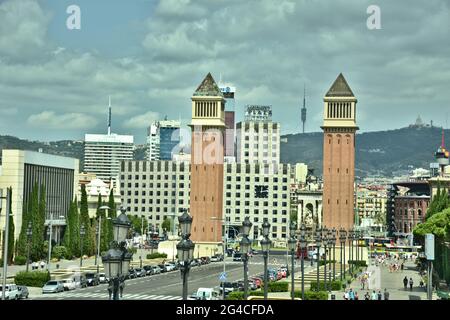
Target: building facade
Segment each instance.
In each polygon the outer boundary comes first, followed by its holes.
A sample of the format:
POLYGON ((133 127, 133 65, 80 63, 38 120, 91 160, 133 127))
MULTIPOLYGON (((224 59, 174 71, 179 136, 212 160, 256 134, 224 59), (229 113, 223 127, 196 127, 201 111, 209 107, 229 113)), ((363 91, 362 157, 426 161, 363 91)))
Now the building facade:
POLYGON ((147 149, 146 160, 149 161, 155 161, 160 160, 160 143, 159 128, 159 124, 158 122, 154 122, 148 127, 147 132, 147 149))
POLYGON ((342 74, 340 74, 327 93, 324 99, 324 122, 322 128, 324 132, 323 155, 323 180, 324 184, 323 197, 323 222, 326 227, 340 229, 338 228, 343 227, 348 230, 354 227, 354 198, 355 142, 355 133, 358 128, 356 124, 356 106, 357 100, 342 74))
POLYGON ((176 120, 164 120, 158 122, 159 142, 159 160, 171 160, 174 154, 178 153, 178 150, 180 142, 180 132, 181 122, 176 120))
MULTIPOLYGON (((214 232, 220 237, 226 231, 230 238, 235 238, 241 231, 241 227, 245 217, 249 216, 255 227, 252 231, 251 238, 257 239, 259 236, 258 232, 264 218, 268 218, 272 226, 271 238, 281 240, 286 238, 289 215, 289 173, 290 165, 286 164, 273 165, 253 164, 239 164, 233 163, 224 165, 223 180, 223 209, 226 223, 225 231, 222 222, 215 219, 210 220, 214 232)), ((165 218, 181 215, 185 209, 190 209, 190 192, 191 166, 189 162, 160 161, 151 162, 143 161, 124 161, 121 167, 121 200, 127 207, 128 213, 139 217, 143 217, 162 234, 161 225, 165 218)))
POLYGON ((120 163, 124 160, 133 160, 134 144, 134 140, 133 136, 112 134, 107 135, 101 134, 85 134, 85 141, 84 164, 84 172, 94 174, 100 179, 107 181, 113 179, 117 179, 120 171, 120 163))
POLYGON ((272 111, 270 106, 247 106, 245 117, 245 121, 237 123, 236 129, 237 141, 237 163, 271 163, 276 164, 280 163, 280 124, 278 123, 272 122, 272 111))
MULTIPOLYGON (((15 227, 14 238, 18 239, 22 225, 22 214, 30 200, 31 194, 36 183, 39 189, 44 185, 46 200, 45 222, 48 226, 51 219, 53 230, 53 238, 56 242, 60 240, 60 235, 61 227, 65 225, 65 219, 70 203, 74 198, 77 189, 78 181, 79 159, 58 156, 36 152, 19 150, 2 150, 2 162, 0 168, 0 189, 5 189, 12 186, 12 210, 15 227)), ((4 213, 0 220, 0 228, 4 230, 4 213)))

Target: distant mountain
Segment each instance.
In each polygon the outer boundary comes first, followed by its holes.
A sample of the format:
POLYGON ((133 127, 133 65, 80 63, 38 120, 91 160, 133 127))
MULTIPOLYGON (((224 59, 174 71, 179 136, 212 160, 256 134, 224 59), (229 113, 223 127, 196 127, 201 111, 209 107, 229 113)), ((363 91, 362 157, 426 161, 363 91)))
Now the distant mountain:
MULTIPOLYGON (((413 126, 395 130, 362 133, 356 135, 356 153, 355 172, 357 176, 365 176, 369 174, 377 174, 389 176, 394 172, 420 167, 428 169, 431 162, 434 162, 434 153, 440 144, 442 129, 436 127, 413 126)), ((317 175, 321 174, 322 170, 323 142, 323 133, 319 132, 315 133, 295 134, 282 136, 287 142, 281 144, 281 161, 288 163, 302 162, 307 163, 309 167, 314 168, 317 175)), ((448 138, 450 131, 446 130, 445 134, 448 138)))
MULTIPOLYGON (((357 134, 356 141, 356 175, 361 177, 371 174, 378 174, 386 176, 390 176, 397 171, 407 170, 413 167, 429 168, 429 163, 434 162, 434 153, 440 144, 442 128, 413 126, 396 130, 372 132, 357 134)), ((286 163, 304 162, 311 168, 315 168, 315 174, 320 176, 322 171, 323 133, 318 132, 314 133, 282 135, 282 140, 288 140, 281 144, 281 162, 286 163)), ((10 136, 0 136, 0 149, 16 149, 38 151, 42 148, 42 152, 52 154, 76 158, 80 160, 80 169, 83 165, 84 145, 83 141, 74 141, 68 140, 49 142, 29 141, 10 136)), ((140 145, 135 148, 134 156, 135 160, 143 160, 145 156, 145 145, 140 145)), ((450 130, 446 130, 445 135, 450 138, 450 130)))

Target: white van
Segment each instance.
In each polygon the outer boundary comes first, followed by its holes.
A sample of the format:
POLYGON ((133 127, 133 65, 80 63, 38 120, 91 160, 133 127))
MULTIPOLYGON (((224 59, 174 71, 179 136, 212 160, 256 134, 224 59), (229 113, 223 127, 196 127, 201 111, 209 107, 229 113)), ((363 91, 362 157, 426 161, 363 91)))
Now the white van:
MULTIPOLYGON (((20 293, 18 289, 17 285, 13 284, 8 284, 6 285, 5 296, 5 300, 18 300, 21 294, 20 293)), ((4 287, 0 286, 0 300, 2 299, 3 295, 3 288, 4 287)))
POLYGON ((200 288, 197 290, 196 299, 199 300, 219 300, 219 292, 218 292, 212 288, 200 288))

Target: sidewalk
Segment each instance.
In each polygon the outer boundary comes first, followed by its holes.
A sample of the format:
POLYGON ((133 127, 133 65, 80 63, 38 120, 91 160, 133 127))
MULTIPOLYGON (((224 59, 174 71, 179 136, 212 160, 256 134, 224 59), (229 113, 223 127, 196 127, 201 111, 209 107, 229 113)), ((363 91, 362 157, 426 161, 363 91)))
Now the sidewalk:
MULTIPOLYGON (((410 261, 406 261, 404 270, 390 273, 388 266, 382 266, 378 267, 374 266, 369 266, 370 270, 374 271, 371 277, 376 277, 371 282, 377 284, 368 290, 362 290, 360 282, 357 280, 353 281, 347 289, 351 288, 358 293, 359 300, 364 300, 364 296, 367 291, 369 294, 374 290, 378 293, 380 290, 383 294, 385 287, 389 293, 389 300, 427 300, 427 296, 426 289, 419 286, 420 281, 420 277, 416 269, 414 262, 410 261), (409 283, 407 290, 404 289, 403 282, 405 275, 408 279, 412 278, 414 283, 412 291, 409 288, 409 283)), ((343 290, 339 292, 333 292, 336 296, 336 300, 344 300, 343 295, 344 295, 343 290)), ((437 299, 436 293, 433 293, 433 300, 437 299)))

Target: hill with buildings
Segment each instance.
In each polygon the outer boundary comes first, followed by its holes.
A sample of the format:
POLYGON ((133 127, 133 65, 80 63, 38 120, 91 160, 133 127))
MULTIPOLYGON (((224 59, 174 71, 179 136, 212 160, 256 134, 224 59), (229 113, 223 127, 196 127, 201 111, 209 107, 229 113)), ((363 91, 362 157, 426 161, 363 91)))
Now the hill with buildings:
MULTIPOLYGON (((369 175, 378 175, 388 176, 395 175, 397 172, 420 167, 428 169, 431 162, 434 162, 434 153, 440 144, 441 140, 442 128, 426 126, 412 126, 395 130, 371 132, 357 134, 356 141, 356 175, 362 177, 369 175)), ((323 136, 322 132, 312 133, 286 135, 281 138, 285 141, 281 146, 281 161, 289 163, 303 162, 308 164, 310 168, 314 168, 316 174, 321 174, 322 170, 323 136)), ((446 130, 445 135, 449 137, 450 130, 446 130)))
MULTIPOLYGON (((377 175, 390 176, 402 171, 420 167, 429 169, 429 163, 434 161, 434 154, 441 141, 441 128, 426 126, 411 126, 409 127, 395 130, 371 132, 357 134, 356 143, 356 175, 363 177, 369 175, 377 175)), ((317 175, 321 175, 322 165, 323 132, 283 135, 282 137, 281 154, 281 161, 287 163, 305 162, 310 168, 314 168, 317 175)), ((74 141, 68 140, 49 142, 29 141, 10 136, 0 136, 0 149, 18 149, 36 151, 40 150, 45 153, 78 158, 82 168, 83 156, 83 141, 74 141)), ((136 160, 143 160, 145 156, 145 145, 135 147, 134 156, 136 160)), ((450 138, 450 130, 446 130, 446 136, 450 138)))

